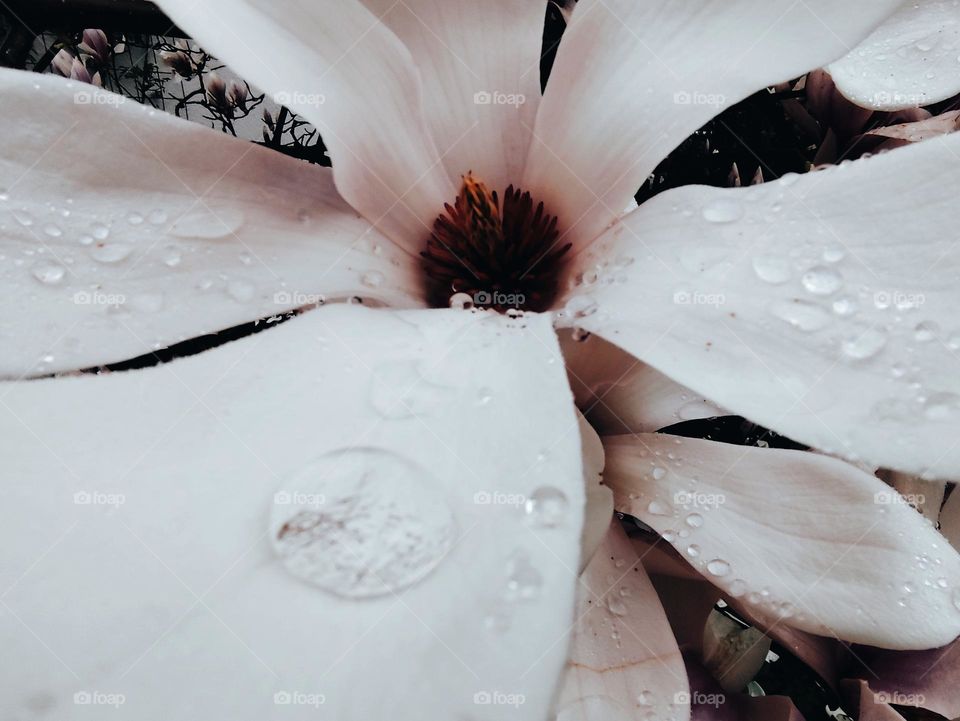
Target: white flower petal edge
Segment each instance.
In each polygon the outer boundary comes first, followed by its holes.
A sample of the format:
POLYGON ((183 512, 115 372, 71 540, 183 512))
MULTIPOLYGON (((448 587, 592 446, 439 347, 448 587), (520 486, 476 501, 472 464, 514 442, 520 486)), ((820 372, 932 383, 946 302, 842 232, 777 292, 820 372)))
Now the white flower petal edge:
POLYGON ((319 129, 336 170, 334 178, 339 192, 354 208, 396 242, 408 244, 408 249, 418 251, 443 203, 456 195, 440 161, 445 148, 436 148, 423 115, 421 82, 407 48, 380 20, 357 0, 318 3, 299 0, 159 0, 158 5, 205 48, 246 79, 268 92, 275 100, 307 118, 319 129))
POLYGON ((461 175, 471 171, 499 193, 520 179, 540 95, 540 58, 545 12, 542 3, 511 0, 406 0, 362 0, 405 43, 423 82, 423 98, 425 117, 451 180, 459 187, 461 175))
POLYGON ((574 602, 584 497, 579 443, 550 444, 578 427, 561 365, 549 362, 557 350, 548 316, 527 316, 521 328, 499 316, 446 311, 390 311, 342 305, 318 309, 260 335, 162 366, 130 373, 39 380, 2 386, 0 433, 6 480, 0 516, 0 585, 5 591, 0 619, 0 642, 17 663, 4 670, 0 686, 7 710, 20 717, 38 697, 61 719, 88 718, 72 696, 87 691, 124 694, 126 716, 256 721, 280 715, 274 704, 318 701, 331 719, 408 719, 472 717, 490 693, 523 694, 511 717, 541 721, 546 716, 564 665, 574 602), (291 567, 312 578, 318 588, 291 574, 276 555, 278 530, 304 545, 282 545, 291 567), (309 533, 296 534, 296 512, 317 519, 312 555, 309 533), (509 498, 541 499, 532 514, 509 498), (324 524, 316 509, 342 523, 324 524))
POLYGON ((538 114, 523 184, 557 216, 570 241, 581 247, 595 238, 621 211, 655 167, 669 152, 717 113, 763 87, 795 77, 841 56, 899 4, 894 0, 856 0, 840 4, 827 0, 799 3, 788 0, 659 0, 639 3, 632 0, 581 0, 563 37, 538 114))
POLYGON ((889 111, 928 105, 960 93, 960 8, 951 0, 913 0, 903 3, 899 10, 885 21, 868 37, 843 57, 827 67, 841 93, 853 102, 865 108, 889 111))
POLYGON ((645 713, 651 718, 685 721, 690 718, 689 688, 682 658, 657 594, 617 518, 612 520, 603 543, 581 576, 577 602, 577 616, 567 669, 559 697, 557 721, 593 721, 597 719, 640 718, 645 713))
POLYGON ((883 482, 842 461, 809 452, 746 447, 656 434, 604 438, 606 457, 605 481, 614 491, 616 509, 634 515, 661 533, 707 578, 755 614, 817 634, 893 649, 923 649, 941 646, 960 635, 960 556, 937 531, 883 482))
POLYGON ((584 569, 606 536, 614 510, 612 493, 608 487, 602 483, 602 473, 604 465, 604 455, 602 443, 596 432, 577 410, 577 417, 579 429, 585 486, 585 502, 584 525, 582 533, 580 571, 584 569))
POLYGON ((942 533, 956 549, 960 550, 960 493, 955 486, 952 494, 948 497, 940 512, 939 521, 942 533))
POLYGON ((0 121, 7 128, 0 143, 0 168, 5 182, 0 202, 0 273, 7 292, 0 319, 0 376, 13 377, 70 370, 134 357, 183 340, 322 300, 359 295, 401 307, 421 305, 417 265, 412 257, 379 234, 337 195, 328 169, 311 166, 168 115, 85 84, 13 70, 0 70, 0 121))
POLYGON ((574 340, 570 334, 562 333, 560 338, 571 386, 578 406, 587 414, 590 422, 602 435, 635 432, 651 432, 680 422, 722 415, 727 413, 705 398, 678 383, 599 336, 591 335, 586 340, 574 340))
POLYGON ((662 193, 619 222, 575 261, 574 274, 600 276, 599 282, 574 288, 567 300, 568 321, 596 333, 733 412, 804 443, 838 455, 931 478, 960 476, 960 322, 956 319, 960 250, 952 233, 960 218, 953 189, 960 180, 960 135, 953 134, 819 172, 735 190, 690 186, 662 193))

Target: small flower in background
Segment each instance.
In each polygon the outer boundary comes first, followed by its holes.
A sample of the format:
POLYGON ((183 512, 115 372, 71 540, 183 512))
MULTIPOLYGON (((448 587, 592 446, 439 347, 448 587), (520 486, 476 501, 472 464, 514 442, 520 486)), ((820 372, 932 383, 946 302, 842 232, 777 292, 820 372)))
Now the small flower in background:
POLYGON ((195 73, 197 68, 192 56, 193 52, 190 47, 187 41, 178 39, 174 44, 175 50, 164 50, 160 52, 161 61, 183 79, 190 79, 195 73))
POLYGON ((101 77, 99 72, 91 73, 81 59, 74 57, 67 49, 61 49, 53 59, 52 64, 56 72, 61 75, 68 78, 100 87, 102 83, 101 77))
POLYGON ((84 29, 82 36, 82 40, 78 47, 81 53, 88 55, 99 65, 106 63, 114 51, 104 31, 99 29, 84 29))

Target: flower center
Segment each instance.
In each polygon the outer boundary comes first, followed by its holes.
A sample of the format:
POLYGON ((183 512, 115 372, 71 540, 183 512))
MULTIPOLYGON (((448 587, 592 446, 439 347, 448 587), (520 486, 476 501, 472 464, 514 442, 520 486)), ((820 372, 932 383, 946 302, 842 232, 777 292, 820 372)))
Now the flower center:
POLYGON ((557 294, 565 254, 570 250, 570 243, 557 248, 557 218, 545 212, 542 201, 535 205, 530 193, 508 186, 501 203, 498 195, 468 171, 453 206, 445 204, 445 212, 438 215, 422 256, 428 302, 434 307, 486 307, 502 312, 513 310, 545 311, 549 309, 557 294))

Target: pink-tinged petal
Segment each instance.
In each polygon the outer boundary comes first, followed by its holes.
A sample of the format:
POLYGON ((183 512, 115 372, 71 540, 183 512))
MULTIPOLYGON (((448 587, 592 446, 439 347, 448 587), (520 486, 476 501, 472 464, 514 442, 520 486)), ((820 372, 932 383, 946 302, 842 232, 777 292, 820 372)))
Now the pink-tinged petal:
POLYGON ((869 36, 842 58, 830 64, 828 68, 839 90, 848 98, 862 107, 879 110, 891 110, 928 105, 960 93, 960 76, 957 57, 960 52, 960 9, 950 0, 920 0, 902 3, 900 10, 887 19, 869 36))
POLYGON ((724 415, 724 411, 711 402, 637 359, 599 336, 591 335, 583 340, 575 330, 573 336, 564 332, 560 338, 571 386, 578 406, 587 416, 593 426, 602 434, 620 434, 630 432, 649 432, 684 421, 724 415))
POLYGON ((682 141, 719 112, 765 86, 791 79, 841 56, 899 4, 896 0, 861 0, 840 4, 827 0, 799 3, 788 0, 657 0, 649 3, 630 0, 580 0, 565 32, 537 118, 523 185, 542 199, 578 247, 595 239, 618 215, 658 163, 682 141))
POLYGON ((955 641, 943 647, 923 651, 893 652, 882 649, 855 646, 853 655, 859 666, 859 671, 852 675, 864 679, 875 694, 896 705, 924 708, 951 719, 960 716, 960 695, 956 691, 960 685, 960 641, 955 641))
POLYGON ((0 209, 0 276, 7 292, 0 319, 0 375, 10 377, 81 368, 135 357, 182 340, 327 299, 361 296, 405 307, 420 304, 417 262, 362 220, 336 193, 329 170, 306 164, 145 107, 114 94, 54 77, 3 69, 0 120, 7 129, 0 141, 0 166, 5 181, 0 209))
POLYGON ((809 452, 747 447, 654 434, 603 438, 606 452, 605 483, 613 489, 616 509, 637 517, 666 537, 705 577, 754 613, 810 632, 892 649, 924 649, 949 643, 960 634, 960 557, 934 528, 880 480, 838 460, 809 452))
POLYGON ((656 714, 656 718, 683 721, 689 720, 689 697, 687 680, 681 656, 656 593, 618 520, 613 519, 604 542, 581 576, 576 609, 576 619, 567 667, 559 695, 557 721, 595 721, 600 719, 633 718, 644 714, 656 714))
POLYGON ((690 681, 692 706, 691 721, 804 721, 802 716, 789 698, 782 696, 767 696, 752 698, 742 694, 727 694, 697 659, 690 654, 684 654, 684 660, 690 681))
POLYGON ((864 137, 888 138, 910 142, 919 142, 931 138, 955 132, 960 128, 960 111, 949 111, 942 114, 919 120, 876 128, 864 134, 864 137))
POLYGON ((564 668, 574 609, 584 484, 578 443, 557 444, 541 459, 538 451, 577 427, 561 364, 546 364, 544 352, 559 353, 548 317, 527 315, 523 327, 501 316, 450 311, 394 311, 341 304, 312 311, 267 332, 158 367, 108 375, 49 379, 0 385, 0 440, 5 480, 0 515, 0 641, 7 659, 0 681, 5 719, 34 717, 39 703, 51 719, 86 719, 91 706, 74 704, 75 693, 123 694, 122 718, 257 721, 285 717, 406 721, 484 717, 543 721, 564 668))
POLYGON ((499 192, 520 181, 540 97, 540 61, 545 9, 542 3, 511 0, 410 0, 398 3, 393 0, 362 0, 406 44, 422 80, 425 118, 442 156, 443 165, 457 187, 463 174, 471 171, 499 192))
POLYGON ((274 100, 306 118, 318 128, 331 157, 337 188, 346 201, 391 239, 419 252, 443 203, 453 199, 456 193, 445 172, 440 158, 450 148, 437 147, 430 135, 422 108, 423 87, 410 54, 398 38, 357 0, 321 4, 291 0, 159 0, 162 9, 205 48, 246 79, 268 92, 274 100))
POLYGON ((955 483, 953 486, 952 491, 941 509, 939 520, 941 533, 948 539, 955 549, 960 550, 960 491, 955 483))
POLYGON ((862 680, 843 680, 842 685, 842 690, 844 705, 846 710, 855 714, 858 721, 903 721, 904 717, 891 707, 887 698, 872 691, 867 682, 862 680))
POLYGON ((933 478, 960 477, 960 323, 956 315, 960 252, 951 229, 960 224, 960 209, 953 188, 960 179, 960 135, 952 134, 818 172, 732 190, 690 185, 660 194, 618 223, 576 260, 571 273, 600 281, 575 287, 565 300, 564 322, 595 332, 674 379, 733 412, 802 443, 848 458, 933 478))

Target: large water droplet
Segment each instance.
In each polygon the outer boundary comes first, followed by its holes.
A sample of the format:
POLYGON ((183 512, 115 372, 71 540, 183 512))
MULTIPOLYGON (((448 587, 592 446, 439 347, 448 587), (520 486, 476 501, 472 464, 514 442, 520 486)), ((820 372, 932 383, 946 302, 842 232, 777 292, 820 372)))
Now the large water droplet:
POLYGON ((883 348, 887 342, 886 334, 875 328, 869 328, 842 342, 842 351, 845 356, 853 360, 866 360, 878 354, 883 348))
POLYGON ((55 224, 51 223, 44 226, 43 230, 45 234, 49 237, 54 238, 58 238, 62 236, 63 232, 61 228, 55 224))
POLYGON ((767 255, 759 255, 754 257, 752 263, 753 269, 759 279, 772 284, 778 284, 783 283, 789 280, 792 274, 792 270, 788 260, 780 257, 767 255))
POLYGON ((295 473, 274 495, 270 523, 273 548, 291 574, 332 594, 353 598, 378 596, 399 591, 426 577, 443 559, 454 543, 457 526, 451 509, 442 499, 442 487, 425 469, 389 451, 367 448, 352 448, 325 454, 295 473))
POLYGON ((416 416, 429 415, 445 400, 449 392, 447 388, 433 383, 424 377, 416 361, 393 361, 382 364, 375 371, 375 376, 371 389, 371 403, 382 416, 389 419, 398 419, 416 416))
POLYGON ((102 223, 95 223, 91 225, 91 233, 94 238, 101 241, 109 237, 110 232, 109 227, 102 223))
POLYGON ((545 486, 536 489, 526 501, 524 507, 525 512, 530 523, 535 526, 542 527, 556 527, 563 523, 566 518, 569 504, 566 495, 559 489, 549 486, 545 486))
POLYGON ((828 295, 837 291, 842 284, 842 276, 835 270, 822 266, 813 267, 803 275, 802 280, 803 286, 809 292, 818 295, 828 295))
POLYGON ((699 528, 703 526, 704 522, 704 517, 699 513, 691 513, 686 517, 685 521, 687 525, 693 528, 699 528))
POLYGON ((45 285, 56 285, 62 282, 65 276, 66 272, 65 268, 58 263, 47 260, 40 260, 31 267, 31 273, 36 280, 45 285))
POLYGON ((795 328, 805 332, 813 332, 826 326, 830 320, 830 314, 820 306, 806 301, 780 301, 771 306, 770 311, 774 316, 786 322, 795 328))
POLYGON ((709 222, 716 223, 727 223, 739 220, 744 215, 744 208, 740 202, 731 198, 717 198, 703 207, 702 212, 703 218, 709 222))
POLYGON ((539 596, 543 582, 542 574, 533 565, 526 554, 522 552, 516 552, 507 563, 507 582, 504 597, 508 600, 518 600, 527 601, 535 599, 539 596))
POLYGON ((666 516, 672 515, 672 509, 669 505, 657 500, 652 500, 647 507, 647 511, 653 515, 666 516))
POLYGON ((385 278, 382 272, 378 271, 368 271, 362 275, 361 282, 367 287, 376 289, 380 287, 384 281, 385 278))
POLYGON ((707 570, 711 575, 719 577, 727 575, 731 571, 729 563, 722 559, 716 558, 707 563, 707 570))
POLYGON ((90 253, 92 258, 98 262, 111 264, 123 261, 133 252, 133 246, 121 243, 108 243, 106 244, 99 244, 91 249, 90 253))

